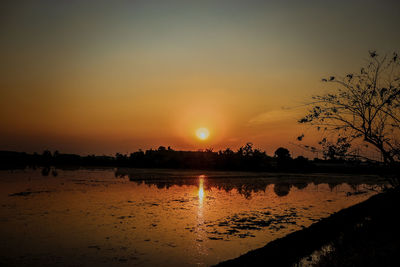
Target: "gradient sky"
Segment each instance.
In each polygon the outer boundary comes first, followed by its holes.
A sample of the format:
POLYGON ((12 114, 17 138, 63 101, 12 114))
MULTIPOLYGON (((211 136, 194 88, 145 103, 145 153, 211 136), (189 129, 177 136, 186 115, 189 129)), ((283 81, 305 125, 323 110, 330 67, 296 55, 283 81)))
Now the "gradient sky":
POLYGON ((322 77, 356 71, 366 62, 368 50, 377 49, 380 54, 400 50, 400 1, 217 1, 55 1, 17 1, 1 2, 0 15, 0 150, 41 151, 46 148, 63 152, 107 154, 168 146, 178 149, 236 148, 250 141, 271 155, 278 146, 285 146, 299 154, 291 144, 300 133, 309 131, 296 123, 305 110, 297 107, 307 101, 312 94, 321 93, 327 88, 320 81, 322 77), (210 131, 210 138, 204 142, 195 138, 195 129, 206 126, 210 131))

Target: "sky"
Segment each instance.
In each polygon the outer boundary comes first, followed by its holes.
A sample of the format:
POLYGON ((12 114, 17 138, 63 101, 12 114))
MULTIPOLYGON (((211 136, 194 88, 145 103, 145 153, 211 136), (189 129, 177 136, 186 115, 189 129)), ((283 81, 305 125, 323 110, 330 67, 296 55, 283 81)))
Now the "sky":
MULTIPOLYGON (((253 0, 209 1, 39 1, 3 1, 0 11, 0 150, 37 151, 48 149, 67 153, 100 154, 128 153, 140 149, 156 148, 161 145, 183 150, 237 148, 248 142, 272 155, 277 147, 288 147, 295 156, 304 153, 294 145, 297 135, 313 131, 296 122, 306 113, 304 105, 313 94, 324 93, 327 89, 320 78, 356 71, 366 62, 369 50, 376 50, 382 54, 400 50, 399 20, 400 1, 257 1, 253 0), (198 128, 208 128, 209 136, 205 141, 195 137, 198 128)), ((306 135, 305 141, 313 143, 317 137, 306 135)))

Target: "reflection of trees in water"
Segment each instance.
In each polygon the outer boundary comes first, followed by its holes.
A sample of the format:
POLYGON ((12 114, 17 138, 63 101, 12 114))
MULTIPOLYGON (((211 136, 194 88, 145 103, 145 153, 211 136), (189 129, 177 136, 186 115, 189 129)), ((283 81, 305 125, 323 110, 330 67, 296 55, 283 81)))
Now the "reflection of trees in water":
POLYGON ((300 190, 301 190, 307 187, 308 185, 309 184, 304 182, 302 183, 293 183, 293 186, 300 190))
POLYGON ((292 186, 291 184, 287 183, 278 183, 274 185, 274 191, 277 196, 282 197, 288 195, 292 186))
MULTIPOLYGON (((357 192, 360 188, 361 183, 373 187, 384 182, 371 179, 362 179, 355 181, 348 182, 349 177, 338 177, 332 178, 329 176, 291 176, 279 175, 267 177, 253 176, 255 177, 239 176, 224 176, 218 173, 219 176, 212 177, 212 175, 207 178, 207 183, 204 184, 204 189, 209 190, 213 188, 227 192, 236 191, 247 199, 251 198, 253 194, 260 192, 265 192, 267 186, 274 184, 274 193, 279 197, 287 196, 293 187, 299 190, 304 190, 310 184, 318 185, 327 183, 331 191, 337 186, 344 183, 349 184, 353 191, 357 192)), ((144 184, 150 186, 155 186, 159 189, 167 189, 173 186, 193 186, 197 187, 199 184, 199 176, 194 174, 174 173, 169 173, 133 172, 128 169, 116 169, 115 173, 115 177, 123 178, 127 176, 129 180, 138 184, 144 184)))
MULTIPOLYGON (((238 193, 248 199, 251 198, 252 194, 259 192, 265 192, 266 188, 272 182, 268 181, 259 182, 261 181, 246 181, 246 179, 233 179, 217 178, 215 179, 207 179, 207 183, 204 184, 204 188, 207 190, 214 188, 218 190, 222 190, 226 192, 230 192, 233 190, 237 190, 238 193)), ((156 177, 151 178, 139 177, 136 175, 128 175, 129 180, 138 184, 144 184, 150 186, 155 186, 159 189, 167 189, 173 186, 198 186, 199 182, 197 177, 185 178, 154 178, 156 177)))
POLYGON ((50 168, 48 167, 44 167, 41 171, 42 176, 48 176, 50 172, 50 168))
POLYGON ((359 190, 359 184, 351 182, 349 183, 348 184, 354 192, 360 191, 359 190))
POLYGON ((51 174, 51 175, 55 177, 58 176, 58 172, 57 172, 56 168, 50 167, 43 167, 41 171, 42 176, 49 176, 50 172, 51 174))
MULTIPOLYGON (((253 194, 260 192, 265 192, 266 188, 271 184, 275 183, 268 179, 256 178, 258 179, 250 178, 209 178, 204 186, 207 191, 213 188, 227 192, 232 192, 230 191, 235 190, 247 199, 251 198, 253 194)), ((169 177, 165 178, 159 177, 141 177, 137 175, 129 174, 128 175, 129 180, 138 184, 144 184, 150 186, 155 186, 159 189, 167 189, 173 186, 198 186, 198 178, 196 177, 185 178, 169 177)), ((300 190, 301 190, 307 187, 308 183, 296 183, 292 184, 286 183, 279 183, 274 185, 274 191, 277 196, 280 197, 288 195, 292 186, 294 186, 300 190)))
MULTIPOLYGON (((282 197, 288 195, 292 186, 294 186, 300 190, 301 190, 307 187, 308 183, 296 183, 292 184, 288 183, 274 183, 268 180, 262 181, 258 178, 255 182, 254 179, 232 179, 217 178, 213 179, 207 179, 207 182, 205 186, 205 189, 209 190, 213 188, 227 192, 231 192, 232 190, 236 190, 239 194, 243 196, 247 199, 251 198, 253 194, 260 192, 264 192, 269 184, 274 184, 274 192, 278 197, 282 197)), ((198 186, 198 178, 169 178, 168 180, 160 179, 149 179, 143 178, 141 179, 136 176, 129 175, 129 180, 138 184, 144 184, 150 186, 155 186, 159 189, 169 188, 173 186, 198 186)))
POLYGON ((333 191, 335 187, 339 185, 341 183, 336 183, 330 182, 332 183, 328 183, 328 185, 331 191, 333 191))

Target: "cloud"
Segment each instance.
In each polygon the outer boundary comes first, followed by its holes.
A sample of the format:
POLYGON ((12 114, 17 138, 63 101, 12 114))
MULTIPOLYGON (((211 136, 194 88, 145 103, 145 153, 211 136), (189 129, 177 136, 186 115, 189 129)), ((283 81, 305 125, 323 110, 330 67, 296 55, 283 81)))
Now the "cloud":
POLYGON ((257 126, 269 124, 275 124, 275 123, 292 121, 294 122, 298 119, 299 115, 297 113, 290 109, 285 109, 284 108, 277 110, 273 110, 266 112, 260 114, 252 118, 248 121, 248 126, 257 126))

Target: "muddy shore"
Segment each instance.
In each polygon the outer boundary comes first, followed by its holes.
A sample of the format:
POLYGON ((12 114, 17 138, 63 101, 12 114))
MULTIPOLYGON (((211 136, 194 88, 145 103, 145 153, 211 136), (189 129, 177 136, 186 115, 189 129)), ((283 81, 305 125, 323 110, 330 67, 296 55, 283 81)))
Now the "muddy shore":
POLYGON ((400 189, 392 189, 374 196, 363 202, 338 212, 313 224, 309 227, 273 241, 261 248, 248 252, 240 257, 222 262, 215 266, 296 266, 300 261, 325 246, 330 246, 333 251, 323 256, 313 265, 320 266, 399 266, 398 254, 400 250, 400 231, 397 219, 398 205, 400 198, 400 189))

